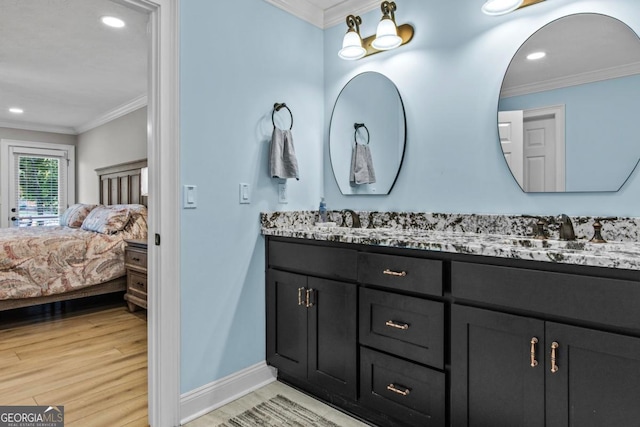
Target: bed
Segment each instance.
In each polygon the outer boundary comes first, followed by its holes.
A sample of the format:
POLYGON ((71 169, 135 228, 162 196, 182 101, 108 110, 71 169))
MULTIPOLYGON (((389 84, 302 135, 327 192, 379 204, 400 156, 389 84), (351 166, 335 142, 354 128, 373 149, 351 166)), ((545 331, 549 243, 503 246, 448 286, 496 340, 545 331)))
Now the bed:
POLYGON ((123 292, 126 288, 124 257, 125 239, 147 239, 147 221, 146 198, 140 193, 141 169, 146 166, 146 159, 98 169, 100 202, 96 205, 84 204, 75 204, 61 216, 61 221, 68 226, 28 227, 0 229, 0 311, 17 308, 116 292, 123 292))

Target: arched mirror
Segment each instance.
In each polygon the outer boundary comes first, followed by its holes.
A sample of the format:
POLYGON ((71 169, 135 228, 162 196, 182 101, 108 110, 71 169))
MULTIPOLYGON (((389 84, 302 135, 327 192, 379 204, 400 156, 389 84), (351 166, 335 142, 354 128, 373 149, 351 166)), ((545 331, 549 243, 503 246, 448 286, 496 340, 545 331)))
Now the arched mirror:
POLYGON ((375 72, 366 72, 356 76, 347 83, 340 93, 335 104, 331 119, 329 142, 331 165, 337 183, 343 195, 384 195, 390 192, 396 180, 403 160, 406 137, 406 125, 404 109, 401 97, 394 83, 385 76, 375 72))
POLYGON ((622 22, 606 15, 585 13, 566 16, 544 26, 530 37, 516 53, 509 66, 503 81, 498 108, 498 126, 501 146, 508 165, 515 179, 525 192, 560 192, 617 191, 625 182, 640 160, 640 134, 636 126, 640 112, 640 40, 635 32, 622 22))

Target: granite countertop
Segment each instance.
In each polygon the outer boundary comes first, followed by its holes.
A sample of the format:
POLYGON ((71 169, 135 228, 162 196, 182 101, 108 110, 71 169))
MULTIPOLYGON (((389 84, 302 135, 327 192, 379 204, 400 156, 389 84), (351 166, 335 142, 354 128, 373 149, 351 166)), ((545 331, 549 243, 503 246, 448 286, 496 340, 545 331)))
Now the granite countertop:
MULTIPOLYGON (((274 218, 273 214, 262 214, 262 235, 369 245, 415 249, 548 262, 621 269, 640 270, 640 244, 635 241, 623 240, 604 243, 592 243, 578 233, 578 240, 568 241, 554 239, 538 240, 523 233, 516 235, 509 230, 503 233, 495 233, 502 230, 498 227, 486 232, 491 227, 479 228, 480 232, 467 231, 460 227, 459 215, 455 223, 458 227, 435 226, 433 221, 430 227, 421 227, 399 228, 396 223, 393 227, 361 228, 352 228, 341 226, 315 226, 312 222, 291 220, 290 215, 284 222, 279 214, 278 221, 268 221, 274 218)), ((635 228, 625 224, 625 228, 635 228)), ((480 222, 476 219, 475 228, 480 222)))

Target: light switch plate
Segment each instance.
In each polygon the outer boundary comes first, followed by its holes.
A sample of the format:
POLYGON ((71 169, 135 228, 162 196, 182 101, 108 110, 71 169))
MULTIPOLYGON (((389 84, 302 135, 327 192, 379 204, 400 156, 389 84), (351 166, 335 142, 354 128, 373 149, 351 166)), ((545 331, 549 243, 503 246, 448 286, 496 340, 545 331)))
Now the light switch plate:
POLYGON ((197 206, 197 185, 183 185, 183 209, 195 209, 197 206))
POLYGON ((279 183, 278 186, 278 202, 281 204, 286 204, 288 203, 287 184, 285 183, 279 183))
POLYGON ((251 200, 250 193, 250 185, 246 183, 240 183, 239 186, 239 203, 242 204, 249 204, 251 200))

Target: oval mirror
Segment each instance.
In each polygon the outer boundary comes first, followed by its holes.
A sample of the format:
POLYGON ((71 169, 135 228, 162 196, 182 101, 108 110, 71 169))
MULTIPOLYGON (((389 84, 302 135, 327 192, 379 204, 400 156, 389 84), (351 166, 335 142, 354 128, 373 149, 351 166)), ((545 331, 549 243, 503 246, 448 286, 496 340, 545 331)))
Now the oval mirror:
POLYGON ((637 34, 621 21, 605 15, 586 13, 567 16, 547 24, 531 36, 518 50, 507 69, 502 86, 498 109, 498 125, 500 141, 505 158, 514 178, 525 192, 559 192, 618 191, 625 182, 640 160, 640 137, 635 126, 640 108, 640 40, 637 34))
POLYGON ((399 93, 394 83, 385 76, 375 72, 366 72, 356 76, 347 83, 340 93, 336 101, 331 118, 329 141, 330 157, 334 176, 343 195, 384 195, 390 192, 397 178, 403 160, 406 137, 406 125, 404 107, 399 93))

